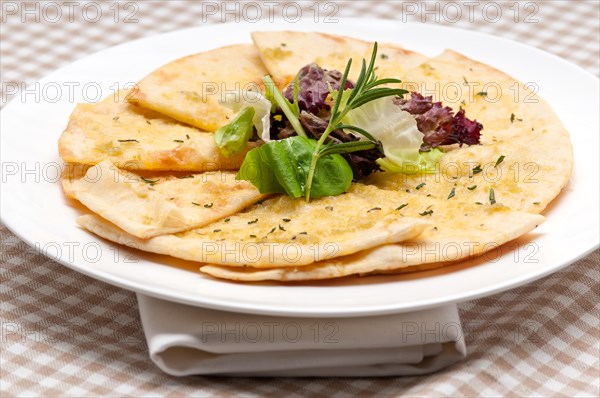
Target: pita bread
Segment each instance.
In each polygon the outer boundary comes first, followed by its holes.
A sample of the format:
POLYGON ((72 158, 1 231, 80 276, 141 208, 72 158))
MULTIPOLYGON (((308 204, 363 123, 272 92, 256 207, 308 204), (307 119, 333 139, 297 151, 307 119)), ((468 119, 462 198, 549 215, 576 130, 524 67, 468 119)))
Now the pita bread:
POLYGON ((383 189, 400 190, 410 189, 415 195, 446 198, 453 189, 456 196, 451 200, 458 200, 468 203, 489 203, 490 189, 494 190, 495 200, 513 210, 540 213, 560 192, 567 184, 573 168, 573 151, 569 135, 556 114, 547 103, 520 82, 502 72, 452 51, 448 51, 429 60, 425 64, 408 72, 404 84, 409 88, 419 87, 422 92, 434 94, 434 98, 456 109, 460 106, 466 109, 468 117, 478 119, 484 126, 482 133, 481 145, 450 149, 442 159, 439 172, 435 174, 409 175, 386 173, 377 173, 368 181, 383 189), (487 85, 488 97, 476 94, 487 85), (479 88, 469 92, 465 80, 479 88), (473 170, 478 164, 483 171, 474 175, 473 170), (426 183, 420 191, 413 188, 422 183, 426 183), (499 94, 492 94, 492 90, 497 90, 499 94))
MULTIPOLYGON (((309 32, 281 31, 270 31, 268 32, 252 32, 252 38, 261 55, 262 61, 275 81, 280 87, 287 86, 303 66, 314 62, 326 70, 336 69, 343 73, 349 58, 353 58, 353 65, 349 77, 355 80, 358 76, 362 59, 369 60, 373 49, 373 43, 349 37, 321 33, 309 32)), ((377 76, 393 76, 401 79, 404 72, 419 65, 426 60, 426 56, 404 49, 397 45, 381 43, 379 47, 377 63, 377 76)))
MULTIPOLYGON (((265 280, 294 281, 336 278, 355 274, 362 275, 373 273, 403 270, 411 267, 425 264, 434 266, 440 263, 449 263, 474 257, 492 250, 501 250, 500 246, 528 232, 543 222, 545 218, 540 215, 512 211, 504 207, 481 206, 469 209, 467 204, 429 219, 434 225, 427 228, 421 235, 398 244, 384 245, 347 256, 325 261, 304 267, 261 269, 249 267, 243 269, 212 264, 201 267, 201 271, 216 277, 241 281, 258 281, 265 280)), ((419 216, 417 212, 406 212, 406 216, 419 216)), ((432 200, 428 203, 438 202, 438 208, 442 206, 440 202, 432 200)), ((412 204, 402 210, 407 210, 412 204)))
MULTIPOLYGON (((105 160, 110 160, 122 168, 133 170, 166 170, 185 171, 238 170, 247 152, 257 144, 250 143, 245 151, 229 158, 223 157, 214 142, 214 133, 202 131, 196 128, 179 123, 172 119, 134 104, 115 101, 114 97, 110 96, 101 102, 94 104, 79 104, 70 116, 69 124, 59 139, 59 154, 65 162, 85 164, 95 164, 105 160)), ((122 100, 127 94, 123 90, 119 96, 122 100)))
MULTIPOLYGON (((244 281, 276 280, 291 281, 336 278, 354 274, 389 273, 412 268, 421 270, 481 255, 532 230, 545 219, 539 214, 567 183, 573 164, 572 149, 568 134, 551 108, 521 83, 501 72, 451 51, 423 62, 423 56, 392 46, 380 46, 380 54, 386 55, 381 61, 378 76, 401 78, 405 87, 442 100, 456 111, 461 107, 466 108, 468 117, 484 124, 482 145, 460 148, 448 147, 438 173, 421 175, 377 173, 367 180, 353 185, 348 194, 314 200, 309 203, 284 196, 275 197, 203 227, 141 239, 97 215, 82 216, 77 220, 83 227, 107 239, 141 249, 203 263, 201 271, 216 277, 244 281), (292 262, 285 248, 296 247, 292 262), (504 95, 494 96, 493 89, 501 91, 504 95)), ((349 57, 357 61, 370 55, 370 44, 359 40, 315 33, 283 32, 257 32, 253 39, 268 70, 279 84, 289 83, 302 66, 313 61, 328 69, 343 70, 349 57)), ((174 81, 181 83, 192 74, 176 62, 154 73, 145 86, 154 97, 155 109, 192 109, 196 100, 159 94, 174 81)), ((199 65, 200 59, 207 59, 205 53, 182 63, 199 65)), ((204 115, 210 108, 205 100, 200 111, 194 110, 193 115, 204 115)), ((231 47, 221 49, 227 54, 231 47)), ((144 106, 153 101, 139 102, 144 106)))
POLYGON ((129 100, 142 106, 204 130, 213 131, 228 123, 233 114, 232 110, 222 104, 226 93, 244 90, 259 90, 262 84, 262 77, 267 73, 254 46, 247 44, 240 44, 220 48, 182 58, 162 66, 140 81, 129 100))
POLYGON ((203 266, 201 270, 214 276, 229 279, 253 281, 269 279, 288 281, 339 277, 348 275, 395 271, 416 266, 422 269, 480 254, 518 237, 538 225, 544 218, 533 213, 540 213, 568 182, 573 162, 572 149, 568 134, 551 108, 521 83, 501 72, 451 51, 445 53, 406 73, 404 83, 406 88, 433 94, 456 110, 458 106, 466 107, 469 118, 476 118, 485 125, 481 145, 450 149, 442 160, 439 173, 419 175, 376 173, 366 182, 388 191, 388 196, 397 202, 404 200, 408 205, 403 211, 409 216, 416 214, 407 213, 417 203, 420 211, 434 210, 430 217, 436 228, 427 228, 419 237, 400 244, 387 245, 349 256, 304 267, 288 269, 259 270, 250 268, 242 270, 214 265, 203 266), (480 82, 481 87, 497 87, 505 93, 492 103, 477 91, 458 90, 456 84, 480 82), (514 97, 505 95, 512 87, 523 101, 515 102, 514 97), (464 249, 470 241, 478 244, 473 252, 464 249), (481 165, 482 173, 472 172, 476 165, 481 165), (406 253, 413 253, 413 259, 406 258, 406 253), (448 101, 448 97, 455 98, 454 102, 448 101))
POLYGON ((238 267, 295 267, 346 255, 388 243, 400 242, 419 235, 430 223, 421 217, 403 217, 390 206, 374 207, 372 198, 378 196, 382 191, 374 187, 357 184, 349 193, 339 196, 316 199, 308 203, 301 199, 293 199, 286 196, 278 196, 251 207, 247 210, 201 228, 173 235, 164 235, 145 240, 137 239, 97 216, 82 216, 78 222, 87 229, 109 240, 153 252, 204 263, 215 263, 238 267))
POLYGON ((139 175, 121 170, 108 161, 103 161, 97 165, 89 168, 83 178, 75 179, 64 178, 62 182, 64 190, 68 196, 78 200, 90 209, 134 236, 144 239, 163 234, 177 232, 208 224, 239 211, 264 197, 249 181, 235 181, 235 172, 214 172, 188 175, 181 178, 170 175, 151 176, 145 179, 139 175))

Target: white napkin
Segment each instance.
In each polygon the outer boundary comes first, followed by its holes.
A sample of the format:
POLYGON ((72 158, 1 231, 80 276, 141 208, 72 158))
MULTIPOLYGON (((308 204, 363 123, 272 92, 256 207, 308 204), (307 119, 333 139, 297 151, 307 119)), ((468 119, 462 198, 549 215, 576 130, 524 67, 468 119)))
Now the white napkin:
POLYGON ((176 376, 199 375, 259 376, 371 376, 416 375, 434 372, 459 361, 467 355, 457 307, 453 305, 408 313, 356 318, 296 318, 232 313, 189 306, 165 301, 138 294, 139 310, 151 358, 164 372, 176 376))

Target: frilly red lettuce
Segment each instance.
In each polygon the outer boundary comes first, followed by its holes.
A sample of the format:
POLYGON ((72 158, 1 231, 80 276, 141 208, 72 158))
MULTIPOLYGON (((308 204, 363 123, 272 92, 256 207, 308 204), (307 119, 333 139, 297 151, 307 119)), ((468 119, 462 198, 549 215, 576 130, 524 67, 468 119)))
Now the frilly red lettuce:
POLYGON ((424 134, 423 143, 421 150, 427 150, 441 145, 458 144, 474 145, 480 143, 481 131, 484 127, 475 120, 471 120, 466 117, 464 109, 460 109, 455 115, 451 107, 444 107, 441 102, 433 102, 431 96, 426 97, 413 91, 410 98, 397 99, 396 103, 401 109, 410 113, 416 118, 418 130, 424 134))
MULTIPOLYGON (((301 68, 298 75, 299 83, 299 89, 298 103, 300 110, 308 111, 314 114, 318 114, 322 110, 329 110, 329 106, 325 101, 331 90, 338 90, 342 79, 342 73, 336 70, 326 70, 320 67, 316 63, 311 63, 301 68)), ((293 100, 293 84, 290 84, 285 90, 283 94, 291 103, 293 100)), ((353 88, 354 84, 350 81, 346 81, 345 89, 353 88)))

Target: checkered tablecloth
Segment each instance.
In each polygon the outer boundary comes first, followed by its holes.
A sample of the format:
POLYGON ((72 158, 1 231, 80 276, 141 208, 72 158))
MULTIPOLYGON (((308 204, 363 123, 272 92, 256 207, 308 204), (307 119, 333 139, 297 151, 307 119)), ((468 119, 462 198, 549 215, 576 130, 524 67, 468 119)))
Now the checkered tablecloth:
MULTIPOLYGON (((561 271, 523 287, 459 305, 467 339, 468 357, 463 362, 430 376, 394 378, 309 379, 261 379, 200 377, 174 378, 162 373, 149 359, 134 294, 73 272, 30 249, 4 227, 0 227, 1 248, 0 267, 1 326, 0 361, 0 396, 207 396, 260 395, 279 396, 304 395, 329 397, 360 396, 596 396, 600 395, 599 255, 598 251, 561 271)), ((2 104, 15 96, 14 87, 29 83, 66 64, 114 44, 175 29, 234 20, 238 6, 241 17, 256 18, 247 2, 229 4, 234 13, 222 13, 223 2, 171 1, 124 1, 26 2, 0 1, 2 104)), ((375 17, 427 23, 436 23, 487 32, 541 48, 599 75, 600 1, 586 1, 515 1, 427 2, 420 1, 298 2, 286 8, 292 17, 300 6, 303 15, 313 19, 316 6, 320 17, 375 17)), ((263 18, 281 15, 288 2, 275 1, 263 8, 263 18)))

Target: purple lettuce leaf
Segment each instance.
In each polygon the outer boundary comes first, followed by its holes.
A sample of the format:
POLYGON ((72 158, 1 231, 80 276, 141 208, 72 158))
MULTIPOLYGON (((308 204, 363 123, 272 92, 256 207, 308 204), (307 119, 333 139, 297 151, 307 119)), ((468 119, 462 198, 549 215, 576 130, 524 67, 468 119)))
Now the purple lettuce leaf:
MULTIPOLYGON (((313 63, 303 67, 299 72, 299 90, 298 103, 300 110, 308 111, 314 114, 318 114, 322 110, 329 111, 329 106, 325 101, 330 92, 330 88, 333 90, 338 90, 342 79, 342 73, 336 70, 326 70, 320 67, 317 64, 313 63)), ((293 102, 293 81, 283 92, 284 96, 291 102, 293 102)), ((346 80, 345 89, 349 89, 354 87, 354 83, 348 80, 346 80)))
POLYGON ((441 102, 432 102, 432 96, 426 97, 413 91, 410 98, 397 99, 395 102, 400 108, 414 115, 417 122, 417 127, 424 135, 424 142, 421 149, 426 150, 442 145, 446 145, 458 143, 461 147, 463 144, 470 145, 475 145, 480 143, 481 131, 484 127, 475 120, 467 119, 464 109, 460 109, 458 113, 454 114, 453 110, 449 107, 444 107, 441 102))
POLYGON ((481 131, 483 128, 482 124, 475 120, 471 120, 466 117, 464 109, 460 109, 454 118, 455 120, 452 133, 448 137, 445 143, 456 143, 470 145, 475 145, 480 143, 481 131))

